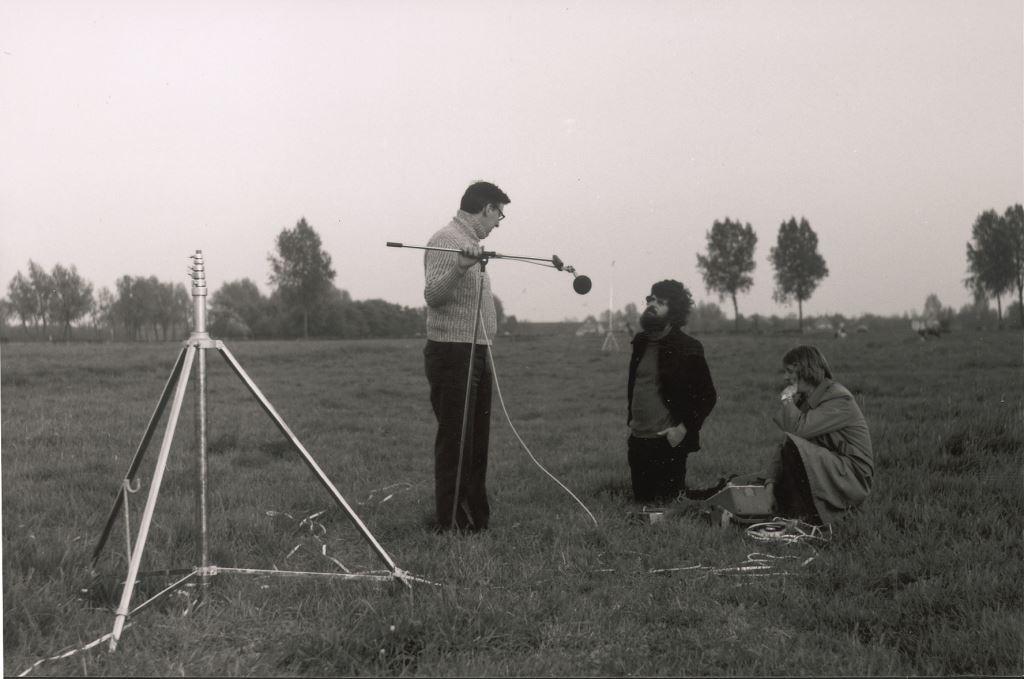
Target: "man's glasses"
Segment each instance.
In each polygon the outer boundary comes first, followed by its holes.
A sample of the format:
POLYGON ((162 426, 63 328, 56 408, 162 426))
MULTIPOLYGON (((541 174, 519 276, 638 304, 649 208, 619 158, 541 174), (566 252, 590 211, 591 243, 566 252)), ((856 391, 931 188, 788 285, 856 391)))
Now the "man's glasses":
POLYGON ((656 303, 663 306, 667 306, 669 304, 667 300, 662 299, 652 295, 648 295, 644 300, 647 305, 650 305, 656 303))
POLYGON ((501 208, 497 208, 497 209, 499 216, 498 220, 499 222, 503 220, 505 216, 501 208))

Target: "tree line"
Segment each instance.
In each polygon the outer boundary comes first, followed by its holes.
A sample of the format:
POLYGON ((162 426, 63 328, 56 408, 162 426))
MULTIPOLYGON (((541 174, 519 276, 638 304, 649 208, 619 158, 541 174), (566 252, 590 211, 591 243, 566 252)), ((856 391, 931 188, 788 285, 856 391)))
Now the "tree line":
POLYGON ((1007 208, 1002 215, 991 209, 980 214, 973 223, 971 240, 966 245, 968 275, 964 280, 965 286, 972 291, 977 304, 992 298, 996 300, 998 317, 1001 326, 1003 321, 1002 296, 1017 293, 1018 322, 1024 327, 1024 206, 1016 204, 1007 208))
MULTIPOLYGON (((1017 292, 1019 320, 1024 328, 1024 211, 1019 203, 1010 207, 1001 216, 993 210, 984 211, 974 222, 971 241, 967 245, 968 276, 963 283, 975 294, 972 309, 961 311, 965 314, 983 315, 990 297, 997 301, 997 317, 1001 327, 1003 320, 1001 296, 1017 292)), ((739 327, 740 315, 736 295, 749 291, 753 284, 752 272, 756 269, 754 253, 758 239, 752 225, 728 218, 716 220, 706 234, 707 248, 705 253, 697 255, 697 264, 708 292, 718 292, 720 302, 729 297, 732 301, 735 328, 739 327)), ((806 219, 791 218, 780 224, 775 245, 770 250, 769 261, 774 269, 775 288, 772 296, 779 303, 798 302, 799 330, 803 330, 803 302, 809 299, 819 284, 829 273, 825 260, 818 252, 818 237, 806 219)), ((948 323, 954 312, 944 308, 934 295, 930 295, 925 304, 924 316, 948 323)))
MULTIPOLYGON (((285 338, 314 336, 348 338, 381 337, 408 337, 423 333, 426 309, 405 307, 379 299, 355 301, 348 292, 335 287, 330 255, 323 250, 319 236, 303 217, 293 229, 282 229, 275 241, 275 250, 269 254, 271 295, 264 295, 249 277, 225 283, 210 295, 208 303, 209 329, 213 336, 227 338, 285 338)), ((8 296, 0 302, 0 322, 14 321, 26 339, 69 340, 76 334, 96 339, 141 340, 162 340, 180 338, 189 333, 192 319, 192 296, 185 284, 159 281, 155 276, 120 276, 113 290, 103 287, 98 291, 78 273, 76 267, 56 264, 50 272, 30 259, 26 273, 18 271, 8 284, 8 296)))
MULTIPOLYGON (((317 233, 302 217, 293 228, 282 228, 268 257, 272 294, 265 296, 249 277, 225 283, 209 297, 209 331, 218 337, 233 338, 336 337, 340 338, 407 337, 423 333, 426 307, 406 307, 378 299, 358 301, 334 285, 336 273, 317 233)), ((94 286, 80 276, 74 265, 56 264, 50 272, 30 259, 26 273, 18 272, 8 284, 8 297, 0 301, 0 323, 13 318, 27 338, 71 340, 75 328, 91 328, 93 338, 139 340, 171 339, 188 333, 193 300, 183 283, 162 282, 153 276, 120 276, 113 291, 105 287, 94 294, 94 286)), ((967 248, 968 275, 963 282, 974 293, 974 304, 959 313, 983 318, 990 298, 996 301, 998 323, 1003 323, 1002 296, 1016 294, 1019 321, 1024 327, 1024 209, 1017 203, 1000 214, 990 209, 977 216, 967 248)), ((757 236, 751 224, 726 218, 714 221, 706 235, 707 249, 696 258, 706 289, 732 301, 735 329, 741 320, 736 296, 752 288, 757 236)), ((804 216, 782 222, 768 258, 774 269, 774 298, 778 303, 798 302, 798 330, 803 331, 803 306, 830 271, 818 250, 818 237, 804 216)), ((717 305, 701 303, 694 311, 694 321, 700 326, 717 327, 725 317, 717 305)), ((948 323, 955 313, 931 294, 925 305, 924 316, 948 323)), ((635 326, 638 310, 632 304, 614 314, 612 326, 635 326)), ((500 299, 494 298, 500 330, 515 330, 517 318, 505 315, 500 299)))

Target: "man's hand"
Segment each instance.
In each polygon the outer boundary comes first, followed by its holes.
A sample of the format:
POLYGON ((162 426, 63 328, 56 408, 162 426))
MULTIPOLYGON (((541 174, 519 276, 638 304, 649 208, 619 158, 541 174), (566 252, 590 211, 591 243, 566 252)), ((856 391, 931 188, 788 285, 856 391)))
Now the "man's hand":
POLYGON ((458 267, 464 272, 468 271, 474 264, 476 264, 483 255, 484 249, 482 245, 477 244, 475 245, 468 245, 462 248, 458 256, 458 267))
POLYGON ((790 384, 785 387, 782 391, 780 395, 780 400, 784 401, 790 399, 794 397, 797 391, 797 385, 790 384))
POLYGON ((661 435, 665 435, 671 447, 676 447, 681 443, 686 433, 686 429, 684 425, 681 424, 675 427, 671 427, 658 432, 659 437, 661 435))

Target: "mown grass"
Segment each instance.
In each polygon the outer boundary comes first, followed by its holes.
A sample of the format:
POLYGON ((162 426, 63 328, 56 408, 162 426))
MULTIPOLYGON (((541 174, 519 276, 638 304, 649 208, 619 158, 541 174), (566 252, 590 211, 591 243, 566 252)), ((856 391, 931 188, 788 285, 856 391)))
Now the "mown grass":
MULTIPOLYGON (((440 586, 218 575, 205 605, 196 611, 194 589, 183 590, 137 616, 113 655, 102 647, 38 667, 35 674, 320 676, 325 675, 883 675, 1022 674, 1021 457, 1024 450, 1021 335, 1008 333, 965 333, 923 343, 908 334, 818 340, 838 376, 857 396, 872 427, 877 469, 875 490, 862 511, 836 526, 831 543, 786 545, 755 542, 738 529, 715 529, 691 506, 658 525, 632 523, 624 445, 626 352, 601 353, 602 338, 504 338, 494 350, 500 385, 513 422, 533 453, 595 512, 599 525, 533 465, 510 432, 495 395, 491 459, 492 531, 478 536, 439 536, 431 533, 433 429, 419 341, 234 343, 231 350, 399 565, 440 586), (748 563, 752 552, 773 556, 771 573, 712 571, 748 563)), ((38 659, 109 632, 126 565, 123 522, 118 521, 94 579, 88 558, 178 350, 178 345, 11 345, 2 348, 2 424, 4 673, 17 674, 38 659)), ((357 572, 382 566, 220 358, 209 355, 210 555, 217 566, 339 571, 323 552, 357 572), (327 509, 313 524, 301 519, 327 509)), ((720 399, 703 432, 704 450, 690 458, 689 485, 710 485, 723 476, 760 470, 780 437, 769 419, 780 383, 778 359, 796 337, 703 336, 720 399)), ((142 568, 186 567, 194 563, 193 405, 187 397, 142 568)), ((129 502, 134 533, 159 445, 158 434, 142 467, 143 490, 129 502)), ((160 590, 163 582, 145 580, 135 598, 160 590)))

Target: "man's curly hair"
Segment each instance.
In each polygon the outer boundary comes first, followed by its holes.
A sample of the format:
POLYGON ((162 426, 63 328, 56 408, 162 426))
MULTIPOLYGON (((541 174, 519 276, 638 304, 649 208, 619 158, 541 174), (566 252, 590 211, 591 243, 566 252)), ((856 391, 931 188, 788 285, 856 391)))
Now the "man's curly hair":
POLYGON ((651 290, 652 295, 668 302, 667 323, 675 327, 682 327, 686 325, 689 314, 693 306, 693 300, 690 291, 681 283, 675 280, 667 279, 653 284, 651 290))

